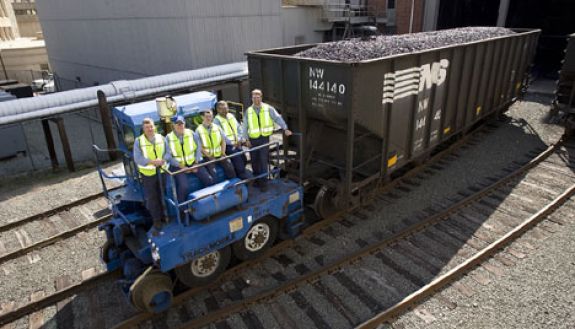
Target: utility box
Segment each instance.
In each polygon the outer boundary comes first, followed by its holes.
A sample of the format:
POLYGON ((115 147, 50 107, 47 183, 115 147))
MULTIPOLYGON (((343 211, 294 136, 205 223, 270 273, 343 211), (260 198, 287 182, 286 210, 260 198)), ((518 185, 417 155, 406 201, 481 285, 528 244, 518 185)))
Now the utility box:
POLYGON ((11 94, 19 98, 33 97, 33 94, 32 87, 29 85, 21 83, 16 83, 18 84, 12 84, 1 86, 0 85, 0 90, 2 90, 11 94))

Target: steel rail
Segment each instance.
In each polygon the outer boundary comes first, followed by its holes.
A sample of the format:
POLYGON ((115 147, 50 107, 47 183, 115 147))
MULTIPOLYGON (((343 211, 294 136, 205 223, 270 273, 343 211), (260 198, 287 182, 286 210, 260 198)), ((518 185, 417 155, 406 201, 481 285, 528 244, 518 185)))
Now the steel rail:
MULTIPOLYGON (((244 310, 250 305, 264 301, 294 289, 303 284, 317 280, 322 274, 334 271, 344 265, 355 262, 365 256, 373 253, 382 248, 397 242, 444 219, 454 212, 487 195, 521 175, 551 155, 564 142, 560 141, 550 146, 529 162, 507 175, 498 181, 463 199, 437 214, 433 215, 385 240, 373 245, 365 247, 354 253, 298 278, 284 283, 277 287, 241 301, 231 304, 216 311, 190 321, 182 327, 191 328, 204 326, 224 318, 228 315, 244 310)), ((180 305, 191 297, 199 292, 213 287, 228 277, 246 267, 253 266, 258 260, 245 262, 225 273, 222 277, 206 287, 195 288, 176 296, 173 302, 173 306, 180 305)), ((154 317, 154 314, 140 313, 118 324, 113 328, 129 328, 154 317)), ((268 251, 261 259, 277 253, 293 244, 293 240, 284 241, 268 251)), ((313 225, 305 230, 302 236, 311 235, 326 225, 324 220, 313 225)), ((351 212, 356 208, 339 212, 326 220, 331 223, 344 214, 351 212)), ((408 175, 404 175, 395 181, 400 181, 408 175)), ((387 184, 383 189, 387 190, 387 184)))
MULTIPOLYGON (((4 224, 0 226, 0 233, 7 231, 14 228, 37 220, 55 215, 61 212, 66 211, 72 208, 89 202, 104 196, 105 195, 101 192, 76 200, 67 204, 59 206, 41 213, 35 214, 31 216, 4 224)), ((116 187, 109 190, 115 190, 121 187, 116 187)))
POLYGON ((29 302, 16 309, 6 313, 0 314, 0 326, 10 323, 39 310, 49 307, 64 299, 77 294, 91 287, 102 283, 108 280, 120 277, 121 273, 120 271, 116 271, 112 272, 104 272, 61 290, 55 292, 43 298, 33 302, 29 302))
MULTIPOLYGON (((244 269, 259 263, 261 259, 270 257, 288 248, 295 243, 291 238, 290 240, 284 240, 265 252, 262 256, 254 260, 245 261, 226 271, 222 276, 212 283, 205 286, 191 289, 175 296, 171 306, 176 306, 181 304, 196 294, 214 287, 223 281, 244 269)), ((417 166, 401 176, 388 183, 384 186, 378 189, 377 193, 382 194, 387 192, 408 179, 414 177, 429 166, 441 160, 469 141, 473 137, 490 127, 484 125, 483 129, 476 130, 471 134, 466 135, 454 142, 445 149, 432 156, 424 165, 417 166)), ((353 208, 336 212, 329 217, 313 224, 305 229, 300 236, 307 237, 312 235, 326 226, 332 223, 341 217, 357 208, 357 206, 353 208)), ((141 312, 115 326, 114 328, 129 328, 154 316, 154 314, 146 313, 141 312)))
MULTIPOLYGON (((21 307, 0 315, 0 325, 7 324, 41 309, 52 305, 62 300, 80 292, 95 283, 99 283, 109 279, 119 277, 120 273, 116 271, 103 273, 85 281, 49 295, 37 301, 28 303, 21 307)), ((294 240, 286 240, 279 243, 267 251, 258 259, 243 262, 225 272, 218 280, 206 286, 191 289, 174 297, 173 306, 180 305, 194 295, 209 288, 214 286, 244 269, 259 263, 260 261, 290 247, 294 244, 294 240)), ((439 161, 467 142, 475 135, 490 127, 484 125, 484 129, 477 130, 471 134, 465 135, 450 145, 445 149, 437 153, 423 165, 415 167, 403 175, 395 179, 377 190, 378 194, 385 193, 402 182, 418 174, 429 166, 439 161)), ((305 229, 301 236, 308 236, 319 230, 326 225, 335 221, 344 215, 349 213, 356 208, 340 211, 325 219, 305 229)), ((133 317, 118 324, 115 328, 131 327, 154 316, 154 314, 144 313, 138 313, 133 317)), ((42 217, 46 213, 62 211, 82 203, 82 201, 91 198, 95 199, 103 194, 99 193, 37 215, 29 217, 28 221, 32 221, 42 217)), ((49 240, 63 238, 59 234, 26 248, 38 249, 40 244, 49 244, 49 240)), ((6 259, 1 256, 0 263, 15 258, 11 256, 6 259)), ((87 229, 78 227, 71 230, 76 232, 87 229)), ((106 215, 98 220, 104 221, 112 215, 106 215)), ((62 235, 73 234, 64 231, 62 235)), ((20 250, 13 253, 21 253, 20 250)), ((6 226, 13 224, 9 222, 6 226)))
POLYGON ((455 279, 468 272, 480 264, 493 255, 527 231, 553 212, 575 194, 575 183, 551 202, 512 230, 483 249, 467 260, 413 293, 406 297, 401 301, 388 309, 380 313, 356 327, 360 329, 366 329, 377 328, 382 324, 388 322, 425 298, 432 295, 437 291, 443 288, 455 279))
POLYGON ((78 233, 84 231, 91 229, 111 218, 112 214, 108 214, 88 223, 82 224, 69 230, 60 233, 52 236, 40 241, 6 254, 0 256, 0 264, 17 258, 25 255, 30 252, 35 250, 41 248, 51 245, 59 241, 72 237, 78 233))

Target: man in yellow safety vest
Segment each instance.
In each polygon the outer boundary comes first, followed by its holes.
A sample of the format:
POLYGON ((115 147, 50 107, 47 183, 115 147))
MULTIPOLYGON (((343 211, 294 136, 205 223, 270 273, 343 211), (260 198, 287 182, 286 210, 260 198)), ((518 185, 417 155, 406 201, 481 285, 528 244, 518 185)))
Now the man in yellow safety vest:
POLYGON ((160 182, 164 181, 163 177, 159 177, 162 173, 163 169, 167 169, 167 144, 163 136, 155 132, 155 126, 153 120, 149 118, 144 118, 142 124, 142 134, 135 141, 133 149, 133 157, 141 177, 144 191, 145 205, 151 216, 153 221, 154 227, 159 230, 162 225, 162 220, 164 213, 161 197, 162 199, 160 182))
MULTIPOLYGON (((202 112, 202 124, 196 128, 196 132, 199 136, 202 146, 201 151, 204 158, 203 162, 209 162, 221 158, 222 156, 226 156, 226 137, 222 129, 217 125, 213 124, 213 115, 211 110, 207 109, 202 112)), ((226 176, 228 179, 235 178, 236 174, 232 164, 229 159, 225 159, 218 162, 222 167, 226 176)), ((216 179, 216 175, 215 164, 211 164, 207 165, 210 175, 216 179)))
POLYGON ((166 136, 171 156, 170 165, 170 170, 174 172, 186 168, 191 168, 188 172, 176 174, 174 177, 176 182, 178 202, 182 202, 186 200, 188 194, 190 193, 189 188, 188 173, 197 176, 204 186, 204 187, 212 185, 214 181, 205 167, 198 167, 194 168, 194 166, 202 161, 201 144, 198 135, 193 131, 185 127, 185 118, 181 115, 171 119, 174 122, 173 131, 166 136))
MULTIPOLYGON (((244 113, 242 125, 242 134, 247 146, 251 148, 263 145, 269 143, 269 136, 272 135, 274 128, 274 123, 279 125, 284 132, 285 136, 289 136, 293 134, 288 128, 284 120, 274 108, 268 104, 262 102, 263 92, 257 88, 252 91, 252 104, 244 113)), ((250 151, 251 161, 253 172, 255 176, 261 175, 268 172, 269 147, 265 147, 257 150, 250 151)), ((262 191, 267 191, 267 177, 262 177, 256 181, 255 185, 260 187, 262 191)))
MULTIPOLYGON (((219 101, 216 105, 217 114, 214 120, 214 124, 218 125, 223 130, 225 135, 227 138, 226 142, 225 153, 229 156, 242 151, 241 146, 241 142, 240 127, 234 115, 229 113, 228 104, 224 101, 219 101)), ((239 155, 231 158, 231 161, 234 167, 235 171, 239 178, 244 179, 250 178, 245 169, 245 155, 239 155)))

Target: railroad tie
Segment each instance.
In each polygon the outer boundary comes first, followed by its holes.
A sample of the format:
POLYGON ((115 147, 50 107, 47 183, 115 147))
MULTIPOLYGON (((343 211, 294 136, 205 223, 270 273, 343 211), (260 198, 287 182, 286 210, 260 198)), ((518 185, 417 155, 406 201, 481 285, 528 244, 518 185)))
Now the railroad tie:
MULTIPOLYGON (((44 309, 42 309, 38 311, 31 314, 30 313, 29 320, 29 329, 37 329, 41 328, 44 324, 44 309)), ((44 291, 36 291, 38 292, 34 292, 31 296, 31 302, 35 302, 42 299, 45 295, 44 291)))

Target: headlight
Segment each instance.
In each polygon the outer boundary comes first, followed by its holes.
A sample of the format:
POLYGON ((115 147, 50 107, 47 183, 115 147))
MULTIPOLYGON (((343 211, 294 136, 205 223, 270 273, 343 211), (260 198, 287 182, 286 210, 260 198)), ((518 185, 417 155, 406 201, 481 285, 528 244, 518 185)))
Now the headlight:
POLYGON ((160 256, 159 249, 155 247, 152 247, 151 251, 151 255, 154 262, 157 263, 160 261, 160 256))

